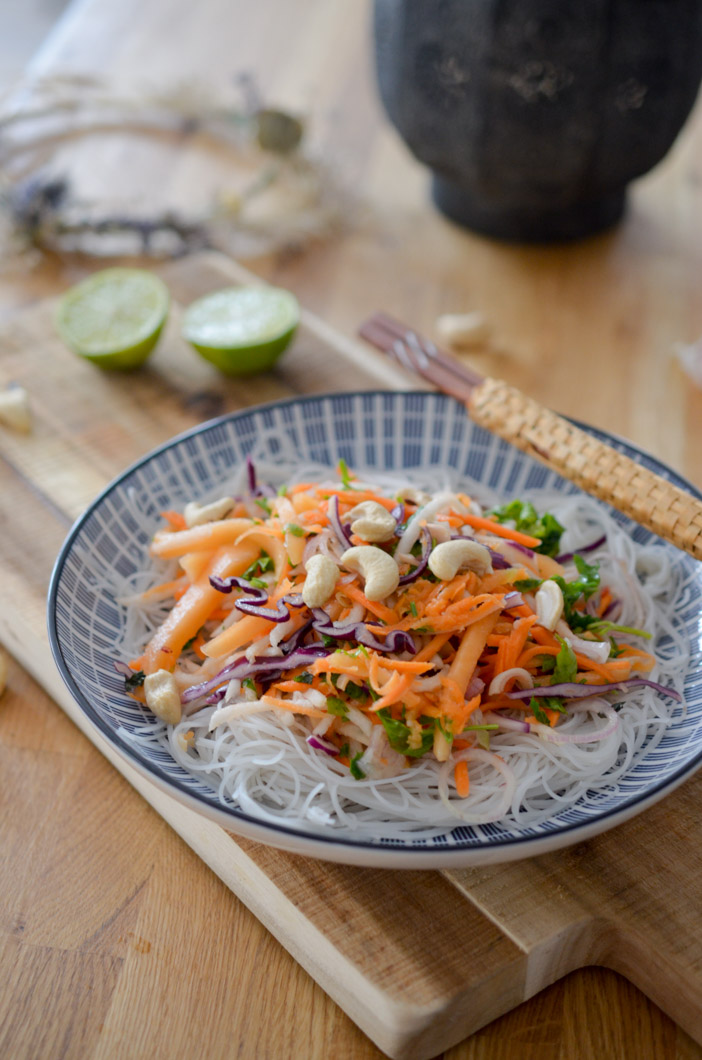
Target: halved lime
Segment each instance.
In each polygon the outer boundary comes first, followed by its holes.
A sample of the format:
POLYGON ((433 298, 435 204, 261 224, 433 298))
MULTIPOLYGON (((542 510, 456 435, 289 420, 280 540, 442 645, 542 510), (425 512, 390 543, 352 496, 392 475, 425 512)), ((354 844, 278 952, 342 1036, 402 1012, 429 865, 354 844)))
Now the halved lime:
POLYGON ((226 288, 207 295, 192 303, 185 313, 182 332, 185 339, 205 358, 225 374, 234 375, 254 374, 270 368, 292 340, 299 321, 299 305, 294 296, 284 289, 266 286, 244 286, 236 288, 226 288))
POLYGON ((170 301, 168 289, 160 279, 149 271, 133 268, 110 268, 96 273, 70 289, 60 300, 56 320, 59 333, 65 342, 74 352, 104 368, 117 369, 131 369, 143 363, 154 348, 167 317, 170 301))

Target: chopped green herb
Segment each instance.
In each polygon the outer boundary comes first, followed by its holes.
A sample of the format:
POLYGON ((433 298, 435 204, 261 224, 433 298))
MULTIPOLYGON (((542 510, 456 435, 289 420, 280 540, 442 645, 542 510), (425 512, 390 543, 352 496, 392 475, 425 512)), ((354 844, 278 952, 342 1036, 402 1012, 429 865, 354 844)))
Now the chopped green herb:
POLYGON ((338 463, 338 472, 344 489, 349 490, 354 488, 352 484, 349 470, 345 461, 342 457, 338 463))
POLYGON ((551 673, 554 671, 556 664, 556 657, 552 655, 541 655, 536 657, 539 667, 544 673, 551 673))
POLYGON ((196 634, 183 645, 183 651, 187 650, 187 649, 191 648, 197 638, 198 634, 196 634))
POLYGON ((287 485, 280 485, 277 490, 277 495, 283 497, 287 495, 288 489, 287 485))
POLYGON ((409 607, 410 605, 410 611, 413 617, 418 617, 418 613, 415 601, 411 601, 409 607))
POLYGON ((255 683, 253 679, 249 677, 250 678, 245 678, 242 682, 242 687, 250 690, 256 692, 256 687, 255 683))
POLYGON ((490 751, 490 733, 486 731, 479 731, 477 734, 477 742, 480 747, 485 750, 490 751))
POLYGON ((616 658, 623 654, 624 648, 618 645, 614 638, 610 636, 609 639, 611 647, 610 650, 610 658, 616 658))
POLYGON ((257 577, 253 577, 249 579, 251 585, 256 588, 267 590, 270 588, 266 582, 261 579, 257 577))
POLYGON ((366 700, 368 693, 364 688, 349 681, 344 690, 345 694, 350 698, 356 700, 366 700))
POLYGON ((415 632, 420 633, 434 633, 433 627, 429 626, 423 626, 421 627, 415 627, 415 632))
POLYGON ((550 722, 541 705, 537 697, 532 697, 529 704, 530 709, 538 722, 545 725, 550 726, 550 722))
POLYGON ((305 537, 305 530, 297 524, 291 523, 285 526, 285 532, 290 533, 298 537, 305 537))
POLYGON ((325 647, 335 647, 337 642, 335 638, 332 637, 325 634, 321 634, 322 642, 325 647))
POLYGON ((350 750, 349 743, 345 742, 340 749, 340 756, 348 756, 350 750))
POLYGON ((556 634, 555 635, 561 647, 555 659, 555 664, 551 679, 551 684, 570 683, 574 682, 577 672, 578 666, 574 651, 569 643, 556 634))
POLYGON ((274 561, 265 551, 261 551, 260 555, 247 569, 242 576, 246 580, 250 581, 254 577, 259 574, 266 573, 274 568, 274 561))
POLYGON ((363 752, 359 752, 351 759, 350 766, 350 771, 352 776, 357 780, 364 779, 366 775, 358 764, 358 760, 363 756, 363 752))
POLYGON ((487 513, 502 523, 512 522, 517 530, 541 540, 541 544, 533 550, 547 556, 556 556, 560 548, 560 540, 565 528, 549 512, 540 517, 531 502, 522 502, 517 499, 508 504, 494 509, 487 513))
POLYGON ((533 696, 530 701, 529 706, 536 719, 541 723, 546 725, 550 725, 550 721, 545 713, 547 709, 554 710, 560 713, 567 713, 562 698, 557 696, 537 697, 533 696))
POLYGON ((589 628, 593 631, 599 634, 605 634, 611 632, 619 632, 628 634, 646 639, 651 639, 652 635, 650 632, 632 627, 623 626, 606 620, 596 620, 589 628))
POLYGON ((348 706, 340 698, 333 696, 329 696, 327 699, 327 709, 328 713, 343 719, 347 718, 348 714, 348 706))
POLYGON ((385 708, 377 713, 384 727, 390 745, 395 751, 410 757, 420 757, 432 749, 434 740, 434 731, 435 719, 424 716, 419 717, 421 729, 421 744, 415 748, 409 745, 413 730, 403 722, 392 718, 389 709, 385 708))
POLYGON ((521 592, 529 592, 538 588, 542 585, 542 580, 537 578, 528 578, 524 579, 521 579, 514 582, 514 588, 521 592))
POLYGON ((139 670, 134 672, 129 676, 125 677, 124 685, 126 693, 133 691, 137 688, 143 686, 146 674, 143 671, 139 670))
POLYGON ((305 672, 292 679, 296 682, 308 685, 314 682, 314 677, 310 672, 305 672))
POLYGON ((599 564, 589 565, 579 554, 572 557, 579 575, 568 583, 562 576, 554 576, 551 580, 555 581, 562 590, 564 601, 564 618, 569 627, 575 632, 591 628, 601 622, 599 618, 578 610, 575 605, 582 599, 586 601, 596 592, 600 585, 599 570, 599 564))
POLYGON ((268 499, 264 497, 259 497, 255 499, 256 505, 260 507, 266 514, 267 516, 271 516, 272 512, 268 499))

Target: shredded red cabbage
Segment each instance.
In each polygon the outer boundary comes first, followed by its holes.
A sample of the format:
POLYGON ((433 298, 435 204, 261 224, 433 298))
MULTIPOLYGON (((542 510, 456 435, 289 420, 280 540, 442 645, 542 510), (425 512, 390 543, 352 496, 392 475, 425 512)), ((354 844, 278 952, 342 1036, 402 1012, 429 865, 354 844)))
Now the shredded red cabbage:
POLYGON ((511 591, 506 594, 503 599, 503 605, 505 609, 510 609, 522 606, 524 602, 522 594, 515 590, 516 591, 511 591))
POLYGON ((250 661, 244 656, 226 666, 212 678, 186 689, 181 696, 181 703, 186 704, 207 695, 215 690, 221 684, 234 678, 241 679, 262 676, 272 679, 278 674, 301 666, 305 666, 319 658, 328 656, 332 650, 319 644, 300 647, 286 655, 256 657, 250 661))
POLYGON ((351 535, 349 531, 350 529, 348 525, 342 525, 339 513, 339 506, 338 497, 335 493, 331 498, 328 505, 328 515, 330 523, 340 542, 346 548, 352 547, 351 535))
POLYGON ((606 535, 603 535, 593 543, 578 549, 573 552, 564 553, 556 557, 556 562, 563 564, 572 560, 575 554, 584 554, 595 550, 606 542, 606 535))
POLYGON ((422 541, 422 552, 416 567, 406 574, 400 577, 398 585, 401 586, 409 584, 415 581, 426 569, 432 549, 432 539, 428 528, 425 526, 420 529, 420 537, 422 541))
POLYGON ((648 686, 678 702, 682 702, 682 697, 674 690, 652 681, 639 677, 627 679, 617 683, 601 684, 583 684, 566 682, 548 686, 539 686, 528 689, 516 689, 502 694, 512 699, 529 700, 533 696, 539 697, 550 696, 562 696, 566 698, 577 699, 614 691, 625 691, 631 688, 641 686, 648 686))
POLYGON ((289 606, 298 609, 304 605, 301 594, 296 593, 284 595, 274 609, 267 606, 269 596, 265 590, 253 586, 243 578, 233 576, 223 579, 216 576, 210 576, 209 580, 212 587, 223 593, 230 593, 235 586, 243 589, 250 595, 242 597, 234 603, 235 608, 243 613, 263 618, 271 622, 281 623, 290 620, 289 606))
POLYGON ((217 576, 210 576, 209 581, 213 588, 222 593, 229 594, 234 587, 238 587, 253 595, 256 602, 263 602, 268 600, 268 594, 265 590, 252 586, 250 582, 243 578, 235 576, 231 576, 226 578, 221 578, 217 576))
POLYGON ((405 505, 402 503, 398 503, 391 511, 390 513, 396 522, 396 534, 400 537, 400 526, 405 522, 405 505))
POLYGON ((263 484, 259 485, 257 481, 257 475, 254 463, 250 455, 247 455, 246 461, 248 485, 249 492, 252 497, 270 497, 275 496, 276 491, 269 484, 263 484))
POLYGON ((313 628, 322 635, 362 645, 378 652, 395 653, 407 652, 414 655, 417 649, 413 639, 406 631, 396 630, 389 632, 384 642, 378 639, 367 627, 363 622, 334 623, 327 613, 321 608, 313 608, 312 612, 314 616, 313 628))
POLYGON ((526 546, 510 539, 508 542, 510 546, 518 551, 523 553, 531 558, 535 555, 534 551, 526 546))
POLYGON ((322 751, 328 755, 333 756, 338 756, 340 753, 339 749, 332 743, 313 734, 308 736, 306 742, 313 748, 322 751))
MULTIPOLYGON (((502 554, 488 546, 484 546, 487 547, 491 557, 492 565, 494 570, 499 570, 506 569, 512 566, 512 565, 502 554)), ((461 537, 464 535, 456 535, 461 537)))
POLYGON ((485 682, 480 678, 474 675, 465 691, 465 701, 469 700, 482 693, 485 687, 485 682))

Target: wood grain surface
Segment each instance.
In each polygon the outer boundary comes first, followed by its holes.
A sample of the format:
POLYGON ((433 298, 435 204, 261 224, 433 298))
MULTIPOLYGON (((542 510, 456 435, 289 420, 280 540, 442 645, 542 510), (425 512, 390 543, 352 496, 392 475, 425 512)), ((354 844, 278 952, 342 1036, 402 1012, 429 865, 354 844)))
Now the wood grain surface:
MULTIPOLYGON (((315 144, 362 202, 346 232, 325 245, 252 263, 260 275, 294 289, 306 305, 347 334, 380 306, 430 334, 438 311, 481 308, 493 325, 492 343, 471 358, 481 372, 501 376, 545 404, 635 440, 701 485, 702 398, 669 355, 673 345, 702 333, 699 277, 702 122, 699 109, 668 160, 636 187, 627 221, 615 232, 572 247, 541 249, 496 245, 459 230, 434 213, 426 198, 426 174, 410 160, 379 112, 370 69, 368 3, 270 0, 266 3, 169 0, 84 0, 73 7, 34 64, 34 72, 94 71, 145 82, 206 76, 221 85, 241 70, 253 71, 269 98, 307 111, 315 144)), ((3 932, 0 1056, 208 1055, 373 1057, 381 1054, 248 912, 15 665, 0 710, 3 932)), ((31 459, 15 437, 2 432, 2 523, 6 541, 23 545, 2 551, 2 592, 19 600, 29 583, 38 587, 28 611, 42 621, 47 554, 57 551, 68 524, 59 500, 79 486, 79 508, 116 458, 147 450, 153 436, 174 432, 225 408, 282 395, 299 385, 283 374, 246 385, 240 395, 217 380, 202 385, 157 369, 141 391, 102 379, 110 404, 119 392, 121 415, 98 431, 81 412, 83 402, 102 400, 99 390, 74 393, 57 376, 39 411, 53 447, 34 445, 31 460, 43 463, 56 496, 43 499, 27 486, 23 461, 31 459), (90 484, 67 479, 73 450, 94 468, 90 484), (130 404, 144 401, 157 423, 137 431, 130 404)), ((453 1058, 578 1057, 692 1058, 702 1051, 625 978, 589 968, 565 979, 446 1053, 453 1058)), ((48 261, 31 275, 2 278, 0 306, 11 310, 62 289, 83 272, 84 264, 48 261)), ((690 916, 685 931, 695 941, 701 936, 694 880, 678 877, 664 837, 637 824, 636 843, 661 852, 652 860, 690 916)), ((645 933, 667 914, 646 906, 647 882, 621 880, 623 914, 645 933)), ((590 844, 555 876, 530 863, 523 890, 548 886, 577 890, 578 860, 588 856, 590 844)), ((455 882, 470 889, 488 919, 501 914, 501 872, 455 882)), ((188 190, 190 143, 153 165, 157 178, 188 190)), ((116 186, 129 160, 129 148, 113 144, 100 179, 116 186)), ((3 339, 0 382, 22 373, 22 346, 3 339)), ((692 840, 695 788, 687 786, 684 818, 672 847, 685 852, 692 840)), ((528 945, 529 908, 514 912, 518 948, 528 945)), ((634 960, 620 969, 647 987, 652 976, 634 960)), ((11 622, 2 636, 13 650, 11 622)))

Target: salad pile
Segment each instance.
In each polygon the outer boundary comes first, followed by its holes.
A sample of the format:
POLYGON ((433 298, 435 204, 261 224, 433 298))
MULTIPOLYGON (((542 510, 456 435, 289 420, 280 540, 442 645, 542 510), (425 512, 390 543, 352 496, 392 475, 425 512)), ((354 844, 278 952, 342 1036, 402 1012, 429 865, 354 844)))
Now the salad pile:
MULTIPOLYGON (((539 743, 582 783, 582 765, 571 756, 582 749, 600 773, 613 766, 621 739, 620 720, 613 704, 646 689, 679 702, 680 694, 649 677, 658 661, 645 645, 651 632, 624 624, 625 594, 602 579, 598 557, 606 543, 602 534, 571 555, 560 552, 563 527, 555 516, 520 500, 484 510, 464 491, 428 494, 409 485, 391 492, 355 478, 341 462, 336 480, 296 482, 275 490, 259 483, 251 461, 243 494, 166 512, 149 549, 154 561, 171 561, 168 577, 139 595, 139 606, 156 605, 158 618, 141 653, 117 664, 128 691, 167 726, 171 743, 187 766, 210 775, 229 797, 241 800, 252 775, 237 779, 238 732, 258 723, 263 739, 270 739, 271 722, 312 772, 302 791, 278 758, 251 799, 285 814, 294 800, 302 817, 314 821, 313 802, 335 788, 315 819, 325 825, 337 823, 351 800, 361 811, 397 817, 398 803, 382 798, 383 784, 421 775, 421 791, 411 799, 432 799, 443 815, 475 823, 498 820, 529 796, 512 759, 521 742, 528 761, 539 743), (591 753, 596 744, 608 749, 601 762, 591 753)), ((411 821, 414 810, 405 800, 400 810, 411 821)), ((547 789, 564 790, 562 779, 547 789)))

